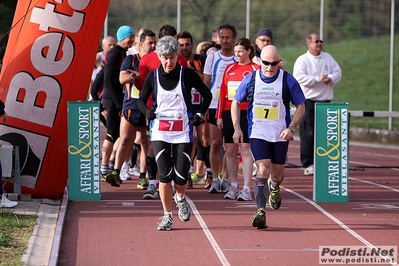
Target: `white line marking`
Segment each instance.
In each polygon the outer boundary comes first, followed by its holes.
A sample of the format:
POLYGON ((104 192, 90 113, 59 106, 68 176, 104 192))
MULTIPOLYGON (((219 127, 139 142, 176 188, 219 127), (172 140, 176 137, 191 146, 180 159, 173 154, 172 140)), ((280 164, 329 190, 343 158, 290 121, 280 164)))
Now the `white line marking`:
POLYGON ((399 190, 394 188, 383 185, 368 181, 358 179, 353 177, 349 177, 349 179, 354 180, 365 183, 377 186, 383 188, 394 191, 395 192, 399 192, 399 190))
POLYGON ((205 222, 199 213, 195 205, 191 199, 186 195, 185 197, 191 208, 192 212, 198 221, 204 233, 208 239, 208 240, 211 244, 222 265, 226 266, 230 266, 230 264, 225 256, 223 252, 217 243, 217 242, 210 231, 205 222))
MULTIPOLYGON (((338 219, 329 213, 316 203, 310 200, 304 196, 290 189, 283 187, 286 191, 297 196, 297 197, 301 198, 313 206, 317 209, 323 214, 332 220, 357 239, 363 243, 367 246, 372 249, 376 249, 376 247, 350 228, 338 219)), ((380 257, 384 258, 386 261, 391 258, 387 257, 389 256, 384 256, 380 255, 380 257)), ((399 265, 396 263, 391 263, 391 265, 399 265)))

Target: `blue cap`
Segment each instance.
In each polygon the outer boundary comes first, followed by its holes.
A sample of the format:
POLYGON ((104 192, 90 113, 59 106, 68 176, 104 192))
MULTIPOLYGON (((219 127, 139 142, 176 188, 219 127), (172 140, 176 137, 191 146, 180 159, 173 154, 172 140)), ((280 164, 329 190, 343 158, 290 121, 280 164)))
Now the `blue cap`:
POLYGON ((273 35, 272 31, 267 28, 263 28, 259 30, 257 36, 257 37, 262 36, 268 36, 271 40, 273 39, 273 35))
POLYGON ((126 25, 123 26, 121 26, 117 31, 117 35, 116 33, 117 39, 118 43, 119 42, 123 40, 129 36, 135 34, 133 29, 130 27, 126 25))

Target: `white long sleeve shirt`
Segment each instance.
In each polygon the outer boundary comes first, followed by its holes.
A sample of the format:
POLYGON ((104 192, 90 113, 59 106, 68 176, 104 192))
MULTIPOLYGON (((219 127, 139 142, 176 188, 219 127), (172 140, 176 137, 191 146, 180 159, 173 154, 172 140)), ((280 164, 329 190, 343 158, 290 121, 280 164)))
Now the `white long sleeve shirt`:
POLYGON ((333 85, 337 83, 341 80, 342 74, 341 68, 331 55, 325 52, 321 52, 320 56, 314 56, 308 50, 306 53, 298 57, 293 68, 293 75, 300 85, 306 98, 307 99, 315 101, 325 101, 332 100, 334 96, 333 91, 333 85), (327 74, 331 81, 330 83, 326 84, 319 80, 320 74, 327 74))

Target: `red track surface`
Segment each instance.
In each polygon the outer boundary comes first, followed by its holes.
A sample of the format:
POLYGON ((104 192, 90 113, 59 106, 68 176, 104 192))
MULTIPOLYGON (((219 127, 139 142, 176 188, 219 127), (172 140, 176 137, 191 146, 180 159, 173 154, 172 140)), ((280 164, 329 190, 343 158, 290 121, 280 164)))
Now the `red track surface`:
POLYGON ((282 192, 283 201, 280 209, 275 211, 267 207, 267 223, 269 228, 265 230, 257 230, 251 226, 252 215, 256 212, 255 201, 243 202, 223 199, 224 194, 210 194, 200 185, 186 192, 194 214, 189 222, 184 223, 179 220, 176 207, 174 211, 174 228, 170 231, 156 231, 157 224, 163 213, 160 200, 142 200, 143 191, 136 188, 137 177, 123 183, 120 188, 114 188, 102 182, 102 200, 94 202, 69 202, 63 232, 58 265, 264 265, 319 265, 319 246, 399 246, 399 150, 379 147, 350 145, 349 163, 353 170, 349 171, 349 203, 316 203, 312 201, 313 177, 303 176, 303 168, 291 167, 299 164, 299 141, 293 141, 290 145, 288 160, 291 164, 286 169, 282 192))

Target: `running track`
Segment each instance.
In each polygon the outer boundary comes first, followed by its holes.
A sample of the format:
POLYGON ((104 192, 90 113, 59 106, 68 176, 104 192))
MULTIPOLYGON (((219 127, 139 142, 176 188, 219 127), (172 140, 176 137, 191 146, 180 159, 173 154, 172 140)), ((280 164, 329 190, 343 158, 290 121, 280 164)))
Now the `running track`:
POLYGON ((123 183, 120 188, 114 188, 102 182, 102 200, 89 202, 68 202, 60 249, 58 265, 237 265, 319 265, 319 246, 399 246, 399 148, 388 145, 384 147, 351 143, 349 153, 350 175, 348 203, 315 203, 312 199, 312 177, 304 176, 302 168, 296 167, 299 163, 299 141, 293 141, 290 145, 282 192, 283 199, 281 208, 275 211, 267 207, 267 223, 269 228, 265 230, 257 230, 251 226, 252 216, 256 210, 255 201, 243 202, 222 199, 224 194, 210 194, 200 185, 186 192, 193 212, 191 220, 185 223, 180 221, 174 207, 174 228, 170 231, 157 231, 156 227, 162 212, 160 200, 142 200, 143 191, 136 189, 137 177, 123 183))

